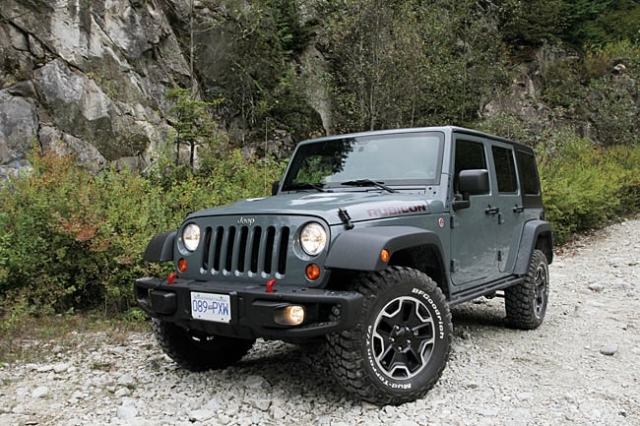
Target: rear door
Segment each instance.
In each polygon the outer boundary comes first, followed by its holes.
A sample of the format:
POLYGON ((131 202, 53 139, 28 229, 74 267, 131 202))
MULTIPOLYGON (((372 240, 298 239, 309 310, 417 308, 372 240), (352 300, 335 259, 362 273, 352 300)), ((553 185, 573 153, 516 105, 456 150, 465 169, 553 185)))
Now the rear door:
POLYGON ((524 221, 524 209, 522 201, 522 192, 520 187, 516 165, 516 159, 514 147, 510 144, 490 140, 491 163, 492 171, 491 175, 492 185, 495 190, 492 205, 497 211, 495 215, 496 225, 496 253, 497 269, 494 276, 496 278, 509 274, 514 266, 524 221))

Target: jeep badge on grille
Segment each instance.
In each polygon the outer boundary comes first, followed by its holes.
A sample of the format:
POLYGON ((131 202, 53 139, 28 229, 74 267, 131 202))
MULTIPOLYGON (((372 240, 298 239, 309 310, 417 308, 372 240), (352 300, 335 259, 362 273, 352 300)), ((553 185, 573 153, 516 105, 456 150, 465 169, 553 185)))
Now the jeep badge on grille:
POLYGON ((251 226, 255 223, 255 218, 249 217, 240 217, 237 222, 238 225, 242 225, 251 226))

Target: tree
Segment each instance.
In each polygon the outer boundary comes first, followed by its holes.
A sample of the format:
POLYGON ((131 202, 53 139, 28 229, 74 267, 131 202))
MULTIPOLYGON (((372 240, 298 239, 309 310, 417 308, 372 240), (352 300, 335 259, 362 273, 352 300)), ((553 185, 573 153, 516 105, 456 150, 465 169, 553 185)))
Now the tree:
POLYGON ((567 3, 563 0, 530 0, 526 1, 516 0, 501 0, 494 3, 498 6, 499 28, 503 38, 507 43, 513 46, 523 46, 538 47, 547 42, 559 41, 567 27, 567 3))
POLYGON ((319 35, 320 48, 331 65, 335 121, 338 131, 352 131, 434 124, 462 124, 476 118, 482 101, 493 88, 494 81, 504 83, 503 72, 504 51, 494 30, 476 6, 475 1, 467 0, 452 3, 444 0, 426 3, 422 1, 345 0, 341 1, 318 1, 315 6, 324 25, 319 35))
POLYGON ((569 30, 565 39, 571 44, 581 48, 589 48, 593 46, 603 46, 608 43, 613 43, 626 40, 640 45, 640 1, 634 0, 566 0, 568 13, 569 30))
POLYGON ((169 90, 165 99, 175 101, 175 105, 170 110, 176 114, 176 120, 171 123, 176 131, 176 165, 179 164, 180 145, 188 145, 190 154, 189 159, 190 168, 194 168, 196 147, 205 143, 212 143, 214 137, 216 133, 217 124, 213 119, 209 110, 213 103, 196 100, 190 89, 176 88, 169 90))
POLYGON ((263 136, 265 123, 272 123, 280 128, 304 137, 320 126, 320 120, 310 107, 304 95, 304 88, 297 77, 297 58, 311 42, 313 22, 305 23, 301 16, 299 3, 288 0, 256 0, 249 2, 234 0, 221 0, 215 14, 215 20, 205 24, 196 32, 199 57, 197 67, 202 79, 206 95, 224 99, 222 116, 235 124, 240 131, 242 140, 253 131, 263 136))

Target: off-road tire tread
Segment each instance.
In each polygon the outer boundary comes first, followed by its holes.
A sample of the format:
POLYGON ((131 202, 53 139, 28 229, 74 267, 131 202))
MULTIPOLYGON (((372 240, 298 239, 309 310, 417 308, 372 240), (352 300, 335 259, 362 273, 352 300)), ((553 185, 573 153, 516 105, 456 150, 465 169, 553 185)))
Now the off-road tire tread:
POLYGON ((548 301, 548 288, 549 284, 548 277, 548 266, 545 254, 541 250, 535 249, 532 254, 525 279, 522 284, 510 287, 505 290, 505 304, 506 318, 509 325, 515 328, 525 330, 531 330, 536 328, 541 325, 544 315, 540 318, 536 318, 535 314, 532 307, 535 296, 535 275, 539 265, 544 264, 547 269, 547 278, 546 287, 548 301))
MULTIPOLYGON (((360 321, 353 329, 328 335, 327 351, 332 364, 332 372, 339 384, 349 392, 354 393, 363 400, 380 406, 387 405, 397 405, 415 400, 425 395, 438 381, 446 365, 450 352, 452 336, 452 326, 450 310, 445 309, 443 313, 443 319, 448 329, 448 341, 445 359, 437 372, 426 385, 410 393, 405 393, 401 396, 391 396, 378 389, 368 375, 364 371, 363 365, 367 361, 361 356, 360 349, 366 333, 365 315, 361 315, 360 321)), ((375 303, 377 296, 387 289, 394 283, 398 282, 403 275, 406 280, 408 274, 415 279, 422 282, 432 299, 440 306, 447 306, 446 299, 437 285, 430 277, 412 268, 396 266, 392 266, 382 271, 357 274, 354 282, 359 283, 353 288, 364 295, 363 312, 368 312, 371 306, 375 303)))

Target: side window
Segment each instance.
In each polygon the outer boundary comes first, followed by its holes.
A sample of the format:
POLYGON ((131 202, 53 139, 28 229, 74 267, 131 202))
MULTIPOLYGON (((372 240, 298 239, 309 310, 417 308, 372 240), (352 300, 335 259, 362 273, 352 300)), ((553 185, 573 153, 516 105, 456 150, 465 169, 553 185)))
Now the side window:
POLYGON ((521 151, 517 151, 517 156, 523 190, 525 195, 540 195, 540 185, 534 156, 529 153, 521 151))
POLYGON ((492 153, 496 170, 496 175, 499 193, 516 193, 518 189, 518 186, 515 167, 515 163, 512 149, 496 146, 492 146, 492 153))
POLYGON ((460 171, 474 169, 487 169, 487 164, 483 143, 457 139, 456 144, 455 152, 454 183, 454 192, 458 193, 458 184, 460 171))

